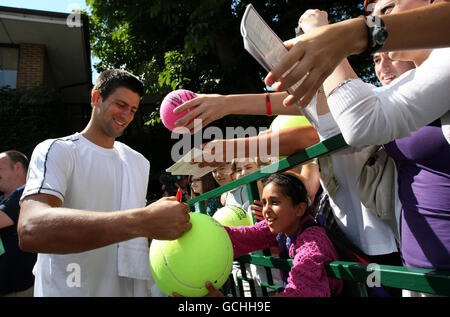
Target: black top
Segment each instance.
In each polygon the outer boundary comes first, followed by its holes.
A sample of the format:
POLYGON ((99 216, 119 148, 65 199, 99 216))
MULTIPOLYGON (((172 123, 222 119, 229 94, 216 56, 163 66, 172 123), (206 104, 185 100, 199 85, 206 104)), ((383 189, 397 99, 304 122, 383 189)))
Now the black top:
POLYGON ((0 200, 0 210, 10 217, 14 224, 8 227, 0 229, 0 235, 5 251, 0 257, 0 295, 23 291, 34 285, 34 278, 32 270, 37 258, 36 254, 22 251, 19 247, 18 241, 17 226, 20 208, 19 203, 24 187, 17 188, 6 200, 0 200))

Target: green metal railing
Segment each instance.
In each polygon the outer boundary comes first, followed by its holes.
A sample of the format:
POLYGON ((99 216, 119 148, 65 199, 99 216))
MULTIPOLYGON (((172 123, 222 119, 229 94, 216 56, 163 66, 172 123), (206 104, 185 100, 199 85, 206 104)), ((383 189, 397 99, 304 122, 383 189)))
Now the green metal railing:
MULTIPOLYGON (((440 271, 429 269, 394 266, 365 264, 353 262, 336 261, 325 264, 328 276, 344 280, 353 283, 355 291, 353 296, 367 297, 367 280, 376 275, 381 285, 388 287, 428 293, 437 295, 450 296, 450 271, 440 271)), ((256 182, 272 173, 285 171, 298 165, 303 164, 311 160, 345 148, 347 144, 341 134, 339 134, 272 164, 264 167, 259 170, 192 199, 187 202, 188 205, 197 205, 199 211, 205 214, 205 201, 242 186, 246 186, 250 203, 260 198, 256 182)), ((240 265, 242 275, 237 277, 237 288, 239 292, 237 294, 234 278, 230 276, 228 287, 233 296, 244 296, 243 280, 249 284, 249 290, 252 297, 257 296, 255 281, 246 275, 245 265, 250 264, 265 267, 267 281, 260 284, 262 296, 267 296, 271 291, 278 292, 282 291, 282 286, 274 285, 271 273, 272 268, 289 271, 292 266, 292 259, 281 259, 271 256, 269 250, 264 250, 245 255, 235 259, 240 265)))

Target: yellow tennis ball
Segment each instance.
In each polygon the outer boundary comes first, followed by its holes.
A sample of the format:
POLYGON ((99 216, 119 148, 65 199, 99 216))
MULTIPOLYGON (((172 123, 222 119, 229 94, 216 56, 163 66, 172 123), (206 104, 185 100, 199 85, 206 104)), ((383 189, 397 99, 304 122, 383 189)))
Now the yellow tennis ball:
POLYGON ((301 126, 310 125, 309 121, 303 116, 297 115, 299 116, 293 115, 278 115, 272 122, 270 126, 270 129, 274 131, 296 126, 301 126))
POLYGON ((244 210, 238 206, 234 206, 230 205, 231 206, 226 206, 219 209, 214 213, 213 218, 223 225, 231 227, 248 226, 252 225, 253 223, 252 217, 244 210))
POLYGON ((211 217, 207 215, 199 213, 190 213, 190 220, 192 224, 192 228, 177 240, 168 241, 156 240, 152 240, 150 248, 150 266, 153 278, 158 286, 166 295, 171 296, 175 292, 186 297, 198 297, 209 294, 204 284, 208 281, 212 282, 216 289, 221 288, 228 278, 232 268, 233 258, 233 249, 231 241, 224 227, 211 217))
MULTIPOLYGON (((274 131, 278 131, 282 129, 288 128, 296 126, 305 126, 310 125, 310 123, 307 119, 306 117, 299 115, 278 115, 272 122, 270 126, 270 130, 274 131)), ((279 158, 280 160, 284 158, 286 158, 286 156, 280 156, 279 158)))

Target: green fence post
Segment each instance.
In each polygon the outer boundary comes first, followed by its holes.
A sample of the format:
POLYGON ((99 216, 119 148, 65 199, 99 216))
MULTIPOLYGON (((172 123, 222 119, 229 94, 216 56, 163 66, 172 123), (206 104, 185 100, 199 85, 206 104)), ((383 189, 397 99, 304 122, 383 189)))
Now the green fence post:
POLYGON ((206 200, 202 200, 195 203, 196 212, 197 211, 201 213, 206 214, 206 200))

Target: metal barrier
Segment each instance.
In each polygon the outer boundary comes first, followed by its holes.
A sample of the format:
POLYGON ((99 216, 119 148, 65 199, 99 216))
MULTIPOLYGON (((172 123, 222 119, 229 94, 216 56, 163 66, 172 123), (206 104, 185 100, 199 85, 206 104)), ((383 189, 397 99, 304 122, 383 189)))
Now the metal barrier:
MULTIPOLYGON (((376 275, 382 286, 422 292, 438 295, 450 296, 450 271, 439 271, 431 269, 365 264, 353 262, 336 261, 325 264, 328 276, 353 283, 355 287, 352 296, 368 297, 367 289, 368 279, 376 275)), ((259 170, 192 199, 187 202, 188 206, 196 204, 199 211, 205 214, 205 200, 212 198, 242 186, 246 186, 248 193, 249 201, 258 200, 259 196, 256 182, 272 173, 285 171, 300 164, 303 164, 315 158, 346 148, 347 144, 341 134, 339 134, 298 152, 273 164, 264 167, 259 170)), ((245 265, 250 264, 265 267, 267 282, 260 283, 261 296, 268 296, 270 292, 280 292, 284 288, 280 285, 274 285, 270 269, 274 268, 289 271, 292 266, 292 259, 281 259, 271 256, 269 250, 262 250, 234 259, 240 264, 242 275, 237 277, 237 290, 234 279, 231 275, 228 282, 224 287, 223 291, 230 291, 234 297, 245 297, 243 282, 248 282, 250 295, 255 298, 258 293, 253 279, 246 275, 245 265)))

